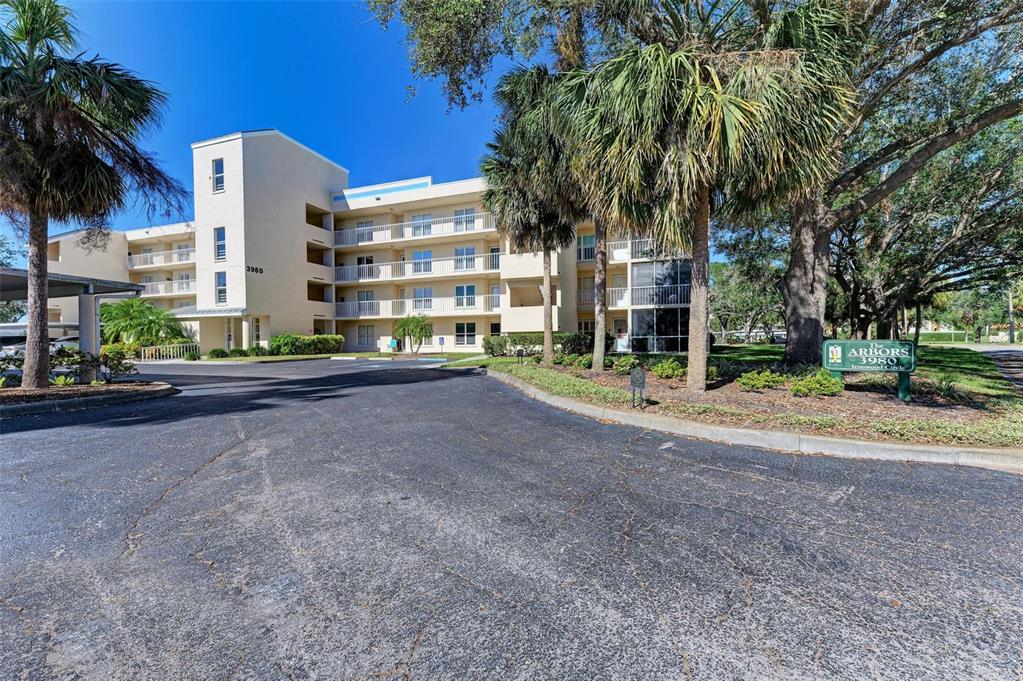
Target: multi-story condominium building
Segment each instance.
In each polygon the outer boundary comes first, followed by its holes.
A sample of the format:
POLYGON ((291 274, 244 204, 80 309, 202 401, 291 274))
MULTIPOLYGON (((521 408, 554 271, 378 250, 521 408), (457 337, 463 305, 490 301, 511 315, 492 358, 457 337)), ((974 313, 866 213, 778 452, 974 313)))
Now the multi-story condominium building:
MULTIPOLYGON (((83 251, 72 232, 51 238, 49 248, 51 271, 143 283, 142 297, 178 316, 203 349, 264 345, 278 332, 344 334, 349 351, 390 349, 395 322, 406 315, 425 314, 432 320, 434 336, 424 344, 424 351, 480 350, 484 336, 543 329, 541 254, 515 252, 479 203, 484 184, 481 178, 434 184, 429 177, 351 188, 347 170, 277 131, 265 130, 233 134, 192 144, 195 218, 192 222, 113 232, 106 250, 83 251)), ((618 351, 674 351, 685 348, 688 321, 689 261, 655 258, 646 240, 611 242, 608 254, 607 330, 615 335, 618 351)), ((581 224, 575 247, 558 251, 551 270, 556 287, 554 322, 557 330, 592 330, 593 322, 593 225, 581 224)), ((72 300, 51 300, 51 321, 75 323, 78 308, 72 300)))

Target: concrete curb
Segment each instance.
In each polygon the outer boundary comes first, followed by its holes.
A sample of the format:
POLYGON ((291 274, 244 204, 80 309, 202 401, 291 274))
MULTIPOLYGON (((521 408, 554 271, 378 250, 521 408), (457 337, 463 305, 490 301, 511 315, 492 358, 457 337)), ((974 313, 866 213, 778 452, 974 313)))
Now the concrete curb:
POLYGON ((118 394, 103 395, 7 405, 0 405, 0 419, 44 413, 64 412, 126 403, 159 398, 176 394, 181 391, 167 383, 157 381, 153 386, 143 391, 118 394))
POLYGON ((636 411, 632 412, 594 405, 550 394, 503 372, 486 369, 487 375, 516 388, 531 397, 555 407, 597 419, 722 443, 806 454, 820 454, 845 458, 887 460, 977 467, 1023 475, 1023 449, 1007 448, 969 448, 907 444, 844 439, 785 431, 744 429, 703 423, 636 411))

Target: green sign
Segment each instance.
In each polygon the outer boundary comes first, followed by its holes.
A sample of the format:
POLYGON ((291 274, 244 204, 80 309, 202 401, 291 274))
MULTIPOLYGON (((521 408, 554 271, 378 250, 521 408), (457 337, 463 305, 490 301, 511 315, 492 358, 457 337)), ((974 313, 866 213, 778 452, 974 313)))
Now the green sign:
POLYGON ((823 366, 830 371, 851 372, 911 372, 915 370, 915 345, 909 341, 885 340, 850 340, 846 341, 830 340, 824 342, 823 353, 823 366))
POLYGON ((822 357, 823 367, 836 377, 841 378, 841 372, 897 372, 899 396, 903 401, 910 401, 910 374, 916 368, 915 344, 909 341, 885 340, 868 341, 864 340, 828 340, 824 342, 822 357))

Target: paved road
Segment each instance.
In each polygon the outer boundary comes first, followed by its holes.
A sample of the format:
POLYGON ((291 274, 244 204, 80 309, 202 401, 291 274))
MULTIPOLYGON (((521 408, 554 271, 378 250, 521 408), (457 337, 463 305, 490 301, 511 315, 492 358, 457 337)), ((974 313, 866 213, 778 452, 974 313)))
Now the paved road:
POLYGON ((4 423, 0 461, 0 679, 558 678, 1019 679, 1023 671, 1023 478, 988 471, 803 457, 697 442, 588 420, 548 408, 483 375, 399 366, 311 362, 255 366, 174 365, 158 368, 187 389, 178 397, 98 411, 22 418, 4 423))
POLYGON ((993 359, 1004 375, 1023 391, 1023 346, 1016 345, 1012 346, 1004 345, 987 345, 978 349, 993 359))

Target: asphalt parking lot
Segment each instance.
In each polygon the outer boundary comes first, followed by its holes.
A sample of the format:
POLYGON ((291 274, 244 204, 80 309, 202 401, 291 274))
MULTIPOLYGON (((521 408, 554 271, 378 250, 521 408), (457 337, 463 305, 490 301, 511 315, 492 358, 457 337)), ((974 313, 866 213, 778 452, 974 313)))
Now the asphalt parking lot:
POLYGON ((184 388, 176 397, 97 410, 10 419, 0 425, 0 679, 467 679, 472 678, 785 679, 1023 679, 1023 478, 985 470, 808 457, 705 443, 590 420, 547 407, 486 376, 410 363, 316 361, 262 365, 158 364, 146 371, 184 388))

